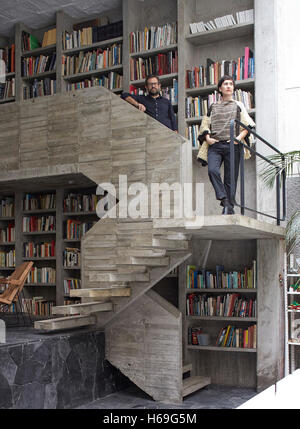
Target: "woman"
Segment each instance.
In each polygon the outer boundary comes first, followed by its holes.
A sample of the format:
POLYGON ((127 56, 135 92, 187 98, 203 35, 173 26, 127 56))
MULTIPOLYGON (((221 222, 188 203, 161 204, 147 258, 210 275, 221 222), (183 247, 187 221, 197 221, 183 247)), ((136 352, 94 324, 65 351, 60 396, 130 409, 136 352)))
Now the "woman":
MULTIPOLYGON (((250 128, 254 127, 255 124, 248 114, 243 103, 234 100, 233 95, 235 88, 235 84, 232 76, 224 75, 217 84, 218 91, 222 97, 221 101, 212 104, 209 109, 208 115, 203 118, 200 129, 200 134, 198 138, 201 145, 197 158, 204 165, 208 165, 208 172, 210 180, 214 188, 217 200, 220 200, 223 207, 223 214, 234 214, 234 207, 230 200, 230 123, 232 119, 237 119, 250 128), (221 178, 220 171, 220 167, 224 161, 224 184, 221 178)), ((249 145, 248 131, 236 124, 235 129, 235 136, 239 141, 243 141, 249 145)), ((235 142, 235 184, 234 195, 238 178, 240 155, 240 151, 239 144, 235 142)), ((245 159, 250 158, 250 152, 245 148, 245 159)))

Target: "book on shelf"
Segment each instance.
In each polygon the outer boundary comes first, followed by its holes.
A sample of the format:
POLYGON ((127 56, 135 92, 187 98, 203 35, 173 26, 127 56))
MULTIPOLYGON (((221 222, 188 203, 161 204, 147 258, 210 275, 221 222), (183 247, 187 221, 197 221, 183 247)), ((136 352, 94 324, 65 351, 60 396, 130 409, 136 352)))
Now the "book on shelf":
POLYGON ((188 344, 193 345, 199 345, 201 344, 200 335, 203 331, 202 327, 189 327, 188 330, 188 344))
POLYGON ((223 327, 219 332, 215 345, 218 347, 222 347, 245 348, 252 348, 256 349, 257 341, 257 325, 255 324, 245 328, 237 327, 230 325, 223 327))
POLYGON ((111 67, 121 65, 122 63, 122 43, 116 43, 104 49, 98 48, 88 52, 80 51, 79 54, 71 55, 62 55, 62 75, 64 76, 87 72, 100 70, 111 67))
POLYGON ((68 92, 69 91, 99 86, 104 87, 110 90, 122 90, 123 86, 123 76, 115 72, 110 71, 107 75, 102 75, 98 77, 92 77, 88 79, 85 79, 79 82, 67 82, 66 88, 68 92))
POLYGON ((22 77, 26 77, 36 75, 50 71, 56 71, 56 54, 55 52, 46 56, 42 54, 36 57, 30 57, 22 58, 21 63, 21 71, 22 77))
POLYGON ((206 22, 202 21, 198 22, 190 23, 190 31, 192 35, 196 33, 209 31, 232 26, 239 24, 246 23, 254 23, 254 9, 247 10, 236 12, 236 16, 234 18, 233 14, 229 14, 222 16, 214 18, 206 22))
POLYGON ((96 209, 98 202, 101 198, 101 196, 91 193, 83 193, 85 194, 77 193, 68 193, 64 199, 63 204, 63 211, 68 213, 92 212, 96 213, 96 209))
POLYGON ((214 61, 208 58, 205 65, 194 66, 186 70, 186 88, 194 88, 203 87, 211 85, 217 85, 218 82, 223 75, 231 75, 235 81, 250 79, 253 79, 255 74, 255 63, 253 51, 248 47, 244 47, 244 55, 234 60, 228 60, 214 61))
POLYGON ((46 258, 51 257, 55 257, 55 240, 50 241, 52 242, 42 242, 38 243, 32 242, 27 242, 23 244, 24 253, 24 257, 29 258, 33 257, 46 258))
POLYGON ((146 26, 144 30, 132 32, 129 35, 129 45, 130 53, 135 53, 163 47, 166 47, 177 43, 177 22, 168 25, 168 23, 162 26, 146 26))
POLYGON ((70 292, 70 290, 77 289, 81 289, 81 279, 75 278, 68 278, 64 279, 64 292, 67 296, 70 292))
POLYGON ((80 267, 81 263, 81 256, 80 249, 76 248, 74 248, 66 247, 63 253, 63 263, 64 267, 80 267))
POLYGON ((21 41, 22 51, 28 51, 33 50, 40 47, 40 45, 39 40, 35 36, 24 31, 22 33, 21 41))
POLYGON ((4 100, 9 99, 13 97, 15 97, 15 78, 10 78, 6 80, 5 84, 0 84, 0 100, 4 100))
POLYGON ((52 267, 32 267, 31 270, 28 275, 27 282, 30 283, 37 283, 48 284, 46 283, 54 284, 56 281, 56 269, 52 267))
POLYGON ((103 41, 116 38, 123 36, 123 21, 112 23, 105 25, 98 25, 97 20, 91 21, 87 24, 84 23, 80 24, 74 24, 72 32, 64 31, 62 41, 64 50, 78 48, 94 44, 103 41))
POLYGON ((56 200, 55 195, 54 193, 50 194, 40 194, 38 195, 27 193, 24 198, 23 201, 23 211, 38 210, 55 209, 56 207, 56 200))
POLYGON ((178 58, 177 51, 171 51, 165 54, 161 53, 147 58, 137 57, 139 58, 130 58, 130 81, 145 79, 147 75, 152 74, 161 76, 178 72, 178 58))
POLYGON ((13 45, 3 48, 5 49, 0 49, 0 60, 3 60, 5 64, 5 72, 8 73, 14 73, 15 71, 15 44, 11 44, 13 45))
POLYGON ((220 265, 216 266, 215 270, 201 270, 196 268, 196 266, 189 265, 187 268, 187 289, 207 289, 211 288, 216 289, 256 289, 257 285, 257 264, 256 260, 253 260, 252 267, 245 267, 243 271, 235 271, 225 272, 224 266, 220 265))
POLYGON ((23 86, 23 99, 25 100, 39 97, 48 95, 52 95, 56 93, 56 79, 47 78, 41 79, 43 80, 34 79, 33 83, 30 85, 23 86))
POLYGON ((52 307, 55 306, 55 302, 56 301, 47 299, 42 296, 35 296, 31 298, 22 298, 22 306, 23 312, 27 313, 29 311, 32 315, 37 316, 51 316, 52 312, 52 307))
POLYGON ((44 232, 55 231, 56 227, 56 220, 55 216, 50 215, 48 216, 24 216, 23 219, 23 232, 44 232))
POLYGON ((206 294, 200 295, 195 293, 187 294, 186 301, 187 316, 207 316, 230 317, 238 317, 242 318, 247 317, 256 317, 256 299, 243 296, 239 293, 216 295, 210 296, 206 294))
POLYGON ((3 198, 0 202, 0 218, 3 217, 13 217, 14 215, 14 198, 12 197, 5 197, 7 198, 3 198))
POLYGON ((15 257, 15 250, 13 249, 9 251, 0 251, 0 267, 6 267, 10 268, 15 267, 16 264, 14 263, 16 262, 15 257))
POLYGON ((0 228, 0 243, 7 243, 14 242, 15 240, 15 227, 14 223, 9 223, 6 227, 2 228, 0 228))
POLYGON ((45 47, 56 44, 56 28, 54 28, 49 30, 44 33, 42 43, 42 47, 45 47))

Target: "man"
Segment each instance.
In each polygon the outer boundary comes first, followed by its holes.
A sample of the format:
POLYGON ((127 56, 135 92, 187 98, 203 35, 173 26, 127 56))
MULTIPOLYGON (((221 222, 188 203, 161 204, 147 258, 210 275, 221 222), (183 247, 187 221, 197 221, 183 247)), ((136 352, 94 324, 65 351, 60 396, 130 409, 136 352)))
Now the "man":
POLYGON ((140 110, 144 112, 160 122, 172 130, 177 132, 177 127, 176 120, 172 104, 169 100, 165 98, 160 95, 161 88, 161 84, 158 76, 154 75, 149 75, 145 81, 145 87, 148 95, 135 95, 124 92, 120 97, 125 100, 140 110))
MULTIPOLYGON (((201 145, 197 158, 204 165, 208 165, 208 175, 215 191, 217 200, 220 200, 223 210, 222 214, 234 214, 234 208, 230 198, 230 189, 231 185, 230 180, 230 123, 232 119, 237 119, 250 128, 254 128, 255 124, 248 114, 243 103, 233 100, 233 94, 235 89, 235 85, 232 76, 224 75, 218 83, 217 88, 222 97, 221 101, 212 104, 207 115, 202 121, 198 138, 201 145), (224 161, 224 184, 220 174, 220 167, 224 161)), ((235 143, 234 149, 235 167, 235 183, 234 194, 235 194, 239 171, 240 151, 238 143, 235 143)), ((235 138, 240 141, 249 144, 248 135, 248 131, 236 124, 235 129, 235 138)), ((245 160, 250 157, 249 151, 244 151, 245 160)))

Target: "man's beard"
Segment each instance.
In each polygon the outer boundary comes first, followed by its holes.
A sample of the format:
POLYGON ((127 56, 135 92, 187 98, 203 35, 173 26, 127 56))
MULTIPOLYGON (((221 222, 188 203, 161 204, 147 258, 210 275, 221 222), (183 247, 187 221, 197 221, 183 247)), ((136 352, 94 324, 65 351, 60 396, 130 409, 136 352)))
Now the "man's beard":
POLYGON ((155 95, 159 94, 159 90, 154 88, 153 88, 148 92, 152 95, 155 95))

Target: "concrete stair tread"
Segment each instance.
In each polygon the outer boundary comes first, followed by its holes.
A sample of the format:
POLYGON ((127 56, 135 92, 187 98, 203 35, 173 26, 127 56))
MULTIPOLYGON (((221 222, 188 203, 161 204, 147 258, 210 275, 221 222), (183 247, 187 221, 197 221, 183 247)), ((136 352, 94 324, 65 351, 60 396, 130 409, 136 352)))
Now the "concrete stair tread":
POLYGON ((184 364, 182 368, 182 372, 183 374, 192 370, 192 365, 191 363, 189 364, 184 364))
POLYGON ((211 381, 210 377, 200 376, 193 376, 187 378, 183 380, 183 397, 184 397, 208 385, 212 382, 211 381))
POLYGON ((91 325, 94 325, 96 322, 96 317, 92 315, 77 315, 75 316, 71 316, 51 319, 39 321, 34 321, 34 328, 36 329, 53 331, 54 330, 73 329, 91 325))
POLYGON ((119 297, 127 297, 131 295, 131 288, 129 287, 125 287, 121 288, 113 288, 101 289, 97 288, 89 289, 78 289, 70 290, 70 296, 73 297, 81 297, 98 298, 119 297))
POLYGON ((116 272, 112 273, 109 272, 107 273, 100 272, 98 273, 95 272, 93 273, 88 274, 89 280, 92 282, 102 281, 113 282, 118 281, 122 281, 131 282, 129 281, 138 282, 144 282, 149 281, 150 277, 149 273, 140 273, 120 274, 116 272))
POLYGON ((152 241, 152 246, 155 247, 173 250, 187 250, 189 245, 189 241, 187 240, 170 240, 163 238, 153 238, 152 241))
POLYGON ((152 258, 142 257, 131 257, 131 262, 133 265, 137 265, 156 266, 165 266, 169 265, 169 257, 152 258))
POLYGON ((77 314, 86 315, 97 312, 108 311, 112 311, 113 309, 113 304, 110 302, 105 302, 100 301, 96 302, 88 303, 73 304, 61 306, 56 306, 52 308, 52 314, 65 314, 72 315, 77 314))

